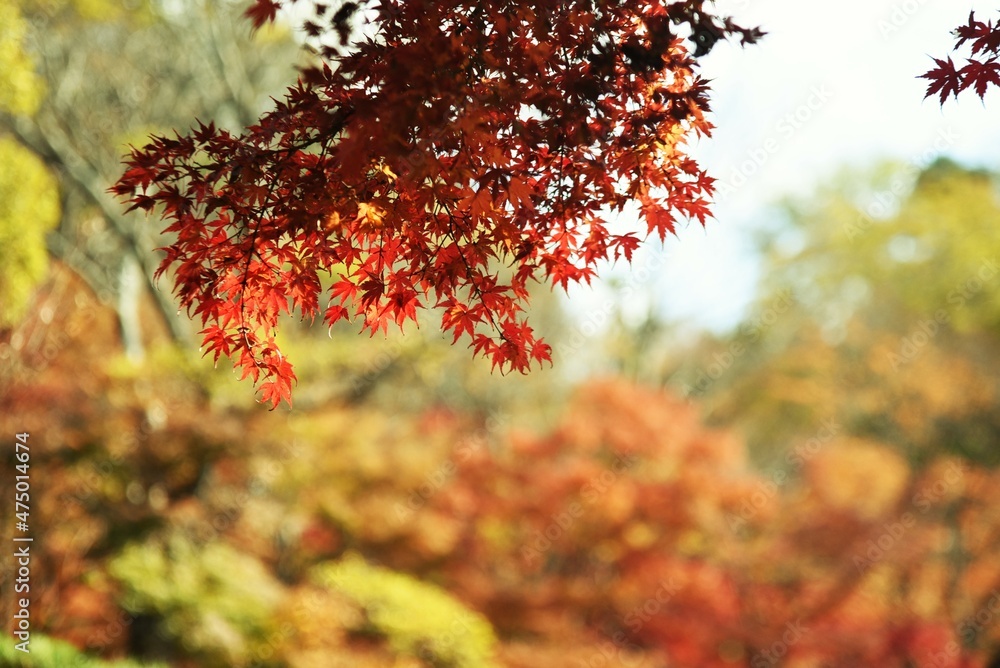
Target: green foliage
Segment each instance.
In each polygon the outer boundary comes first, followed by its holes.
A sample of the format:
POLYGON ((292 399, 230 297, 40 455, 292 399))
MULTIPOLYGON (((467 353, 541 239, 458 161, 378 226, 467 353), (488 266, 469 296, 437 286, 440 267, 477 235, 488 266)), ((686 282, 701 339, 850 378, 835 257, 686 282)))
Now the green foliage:
POLYGON ((943 309, 949 313, 952 326, 961 331, 1000 331, 1000 293, 989 284, 1000 278, 1000 272, 992 264, 1000 260, 1000 199, 995 182, 988 173, 966 170, 949 161, 939 160, 918 174, 907 168, 885 167, 870 174, 845 175, 835 187, 811 200, 789 206, 790 228, 784 231, 804 241, 802 250, 790 253, 772 252, 773 271, 768 272, 772 289, 793 286, 807 298, 811 290, 814 304, 846 313, 866 313, 866 320, 888 326, 890 318, 925 317, 943 309))
POLYGON ((716 422, 741 424, 761 462, 782 456, 786 448, 813 436, 818 424, 831 417, 843 425, 846 434, 892 444, 915 463, 929 461, 944 451, 993 467, 1000 463, 994 435, 1000 424, 996 406, 1000 352, 1000 201, 994 176, 940 159, 921 171, 896 165, 843 174, 831 187, 787 206, 785 219, 767 234, 765 280, 759 305, 732 337, 704 346, 707 350, 677 374, 681 384, 695 387, 716 422), (786 291, 793 295, 791 307, 781 307, 777 297, 786 291))
POLYGON ((995 288, 1000 276, 1000 231, 996 223, 1000 216, 1000 199, 995 182, 989 174, 965 170, 948 161, 940 161, 920 175, 912 194, 901 208, 899 215, 874 230, 872 245, 881 243, 882 258, 869 256, 874 267, 884 267, 884 279, 896 290, 905 306, 915 314, 929 314, 944 308, 949 314, 952 326, 959 331, 987 331, 994 335, 1000 333, 1000 293, 995 288), (918 273, 923 280, 914 280, 918 273))
POLYGON ((107 661, 87 656, 79 651, 72 645, 60 640, 37 634, 33 634, 30 641, 30 653, 25 653, 16 649, 10 637, 0 644, 0 668, 166 668, 161 664, 141 663, 129 660, 107 661))
POLYGON ((150 346, 147 356, 140 362, 131 361, 124 354, 109 360, 108 370, 111 376, 120 380, 139 381, 143 378, 155 377, 171 383, 176 388, 185 388, 179 391, 195 391, 215 407, 244 406, 246 397, 231 369, 208 365, 198 351, 170 342, 150 346))
POLYGON ((362 558, 352 555, 335 564, 317 567, 316 579, 349 598, 365 612, 370 626, 368 630, 386 638, 394 651, 403 654, 429 657, 433 665, 451 668, 485 668, 494 665, 491 659, 496 638, 488 621, 467 609, 440 589, 402 574, 367 564, 362 558))
MULTIPOLYGON (((44 278, 48 267, 48 259, 44 235, 57 224, 59 219, 58 191, 54 180, 39 159, 12 139, 0 135, 0 327, 13 324, 22 316, 36 284, 44 278)), ((0 78, 4 68, 0 63, 0 78)), ((6 10, 0 5, 0 14, 6 10)), ((0 84, 0 91, 4 91, 4 85, 0 84)))
POLYGON ((163 542, 155 541, 127 548, 110 563, 109 572, 126 587, 125 607, 132 613, 153 614, 161 618, 166 631, 212 665, 242 665, 252 658, 255 642, 262 642, 270 629, 269 620, 282 595, 279 586, 258 560, 217 541, 199 546, 181 534, 175 534, 163 542))

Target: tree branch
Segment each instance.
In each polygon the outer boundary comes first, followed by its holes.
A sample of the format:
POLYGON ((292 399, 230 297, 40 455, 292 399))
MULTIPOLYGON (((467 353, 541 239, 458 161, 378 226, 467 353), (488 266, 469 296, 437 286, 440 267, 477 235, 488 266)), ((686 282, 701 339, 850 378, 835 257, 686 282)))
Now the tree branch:
POLYGON ((106 183, 97 168, 77 152, 63 131, 55 124, 44 124, 24 117, 0 114, 0 125, 8 128, 17 139, 75 184, 100 211, 129 252, 138 262, 174 341, 188 341, 191 335, 175 316, 176 306, 170 297, 158 289, 153 279, 157 264, 150 251, 142 246, 131 232, 129 222, 120 211, 121 207, 106 190, 106 183))

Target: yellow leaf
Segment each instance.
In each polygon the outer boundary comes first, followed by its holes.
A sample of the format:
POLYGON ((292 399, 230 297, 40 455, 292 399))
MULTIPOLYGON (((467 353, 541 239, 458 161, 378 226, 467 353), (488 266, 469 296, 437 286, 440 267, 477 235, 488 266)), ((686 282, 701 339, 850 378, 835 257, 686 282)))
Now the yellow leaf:
POLYGON ((328 231, 332 231, 339 228, 341 226, 341 222, 340 217, 338 212, 334 211, 328 215, 325 221, 325 229, 328 231))
POLYGON ((373 227, 378 228, 382 227, 385 211, 374 204, 363 203, 359 204, 358 220, 366 222, 373 227))

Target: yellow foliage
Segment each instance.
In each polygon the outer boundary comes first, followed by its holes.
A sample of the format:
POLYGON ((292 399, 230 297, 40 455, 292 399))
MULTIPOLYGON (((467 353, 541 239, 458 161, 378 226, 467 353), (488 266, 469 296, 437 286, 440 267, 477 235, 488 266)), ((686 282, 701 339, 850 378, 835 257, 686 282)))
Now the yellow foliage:
POLYGON ((459 668, 488 668, 494 664, 492 658, 496 639, 489 622, 479 615, 468 610, 442 590, 402 574, 370 565, 356 555, 350 555, 338 563, 319 567, 315 575, 317 580, 350 599, 364 611, 371 630, 386 638, 390 647, 403 657, 428 657, 437 665, 459 668))
POLYGON ((45 276, 48 268, 48 256, 45 243, 45 234, 57 224, 60 217, 56 182, 36 156, 12 139, 0 135, 0 327, 12 325, 22 317, 35 287, 45 276))
POLYGON ((124 550, 110 563, 109 571, 128 591, 130 612, 167 615, 166 630, 213 665, 239 666, 254 662, 256 653, 266 645, 275 620, 272 614, 282 601, 283 590, 255 557, 241 553, 221 541, 199 546, 179 532, 167 536, 165 540, 132 545, 124 550))
POLYGON ((119 0, 14 0, 12 4, 19 5, 24 9, 50 16, 63 11, 71 11, 84 20, 95 21, 109 21, 118 19, 127 13, 136 13, 146 9, 149 0, 127 0, 123 2, 119 0))
POLYGON ((0 3, 0 77, 0 110, 15 114, 31 115, 36 111, 41 100, 43 89, 42 82, 36 74, 32 62, 24 50, 23 43, 27 29, 27 24, 16 5, 6 1, 0 3))
POLYGON ((863 519, 873 520, 891 513, 906 488, 909 478, 909 468, 903 457, 885 447, 869 443, 859 439, 832 444, 815 456, 808 464, 808 477, 812 488, 826 506, 851 511, 863 519))

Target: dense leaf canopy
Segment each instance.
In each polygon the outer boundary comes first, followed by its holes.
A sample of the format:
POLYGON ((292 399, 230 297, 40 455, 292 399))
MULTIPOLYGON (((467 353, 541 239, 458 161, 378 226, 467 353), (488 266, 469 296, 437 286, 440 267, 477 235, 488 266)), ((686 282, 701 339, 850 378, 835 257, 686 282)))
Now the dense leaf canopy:
MULTIPOLYGON (((550 358, 550 347, 537 338, 522 313, 532 281, 546 281, 563 287, 590 279, 599 260, 631 257, 641 237, 610 224, 629 202, 637 202, 649 233, 665 237, 682 217, 705 221, 713 180, 686 154, 685 141, 710 131, 706 82, 696 74, 694 57, 707 52, 719 38, 734 35, 749 44, 761 34, 704 12, 701 0, 612 3, 581 0, 560 3, 452 0, 445 2, 344 3, 336 9, 314 2, 314 18, 304 24, 323 62, 308 71, 277 106, 239 136, 207 124, 187 136, 159 137, 133 153, 114 191, 140 209, 161 211, 173 236, 159 273, 171 270, 182 305, 201 318, 206 354, 231 356, 244 375, 260 383, 264 402, 289 401, 294 372, 274 341, 281 314, 295 311, 310 319, 321 313, 327 325, 358 318, 371 333, 418 318, 419 308, 439 307, 443 328, 503 369, 523 371, 550 358), (695 45, 693 55, 679 32, 682 27, 695 45), (332 276, 326 296, 321 277, 332 276), (362 38, 349 37, 359 22, 362 38)), ((281 3, 260 0, 247 12, 257 26, 273 18, 281 3)))

